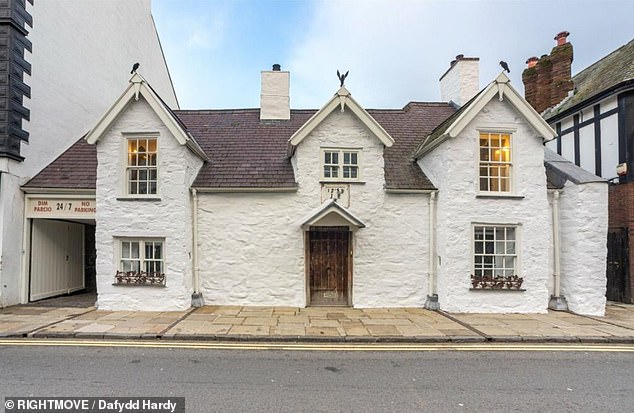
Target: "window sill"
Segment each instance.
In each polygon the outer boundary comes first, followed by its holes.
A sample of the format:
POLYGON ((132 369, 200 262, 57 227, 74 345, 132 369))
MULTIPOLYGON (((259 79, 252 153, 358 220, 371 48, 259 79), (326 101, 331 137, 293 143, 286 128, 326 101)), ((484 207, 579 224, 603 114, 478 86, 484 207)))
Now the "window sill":
POLYGON ((361 184, 363 185, 367 182, 363 181, 347 180, 343 179, 335 180, 329 180, 321 179, 319 182, 322 184, 361 184))
POLYGON ((121 201, 152 201, 154 202, 161 201, 161 198, 156 196, 150 197, 145 197, 125 196, 123 197, 117 197, 116 200, 121 201))
POLYGON ((500 288, 471 288, 468 290, 473 291, 482 291, 503 292, 523 292, 527 290, 522 288, 518 289, 500 288))
POLYGON ((476 198, 488 199, 486 198, 494 199, 523 199, 526 197, 522 195, 503 194, 501 193, 477 193, 476 198))

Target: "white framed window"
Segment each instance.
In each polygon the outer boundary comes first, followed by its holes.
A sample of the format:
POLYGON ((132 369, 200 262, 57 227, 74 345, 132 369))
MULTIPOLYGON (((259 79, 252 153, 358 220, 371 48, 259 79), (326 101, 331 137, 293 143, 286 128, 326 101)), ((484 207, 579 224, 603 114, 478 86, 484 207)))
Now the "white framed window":
POLYGON ((128 137, 127 142, 126 188, 126 194, 134 196, 147 196, 156 195, 158 190, 158 172, 157 168, 158 162, 158 151, 157 138, 151 137, 128 137))
POLYGON ((512 193, 512 135, 509 133, 487 132, 479 132, 479 192, 506 193, 512 193))
POLYGON ((338 180, 355 181, 360 179, 360 149, 322 149, 322 179, 327 180, 338 180))
POLYGON ((475 277, 479 279, 486 278, 512 277, 517 275, 518 248, 517 247, 518 242, 517 237, 518 230, 517 226, 505 225, 474 225, 473 230, 473 269, 475 277))
POLYGON ((164 259, 164 240, 160 239, 120 239, 120 244, 119 271, 126 273, 131 273, 136 275, 143 274, 150 276, 154 276, 163 275, 165 266, 164 259))

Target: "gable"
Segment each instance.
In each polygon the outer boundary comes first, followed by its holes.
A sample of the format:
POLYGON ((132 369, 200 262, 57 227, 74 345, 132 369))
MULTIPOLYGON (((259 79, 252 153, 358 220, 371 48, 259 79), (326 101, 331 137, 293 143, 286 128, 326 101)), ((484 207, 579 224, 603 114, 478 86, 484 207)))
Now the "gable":
POLYGON ((132 102, 138 102, 141 97, 144 99, 152 110, 171 133, 180 145, 185 145, 195 154, 203 160, 207 160, 207 156, 190 134, 186 130, 182 124, 169 108, 160 98, 143 78, 136 72, 130 80, 130 84, 123 93, 108 110, 88 133, 85 137, 86 141, 90 144, 96 144, 132 102))
POLYGON ((395 141, 376 120, 352 98, 351 94, 345 87, 341 87, 330 101, 318 111, 303 125, 292 135, 288 141, 293 148, 298 145, 308 136, 334 111, 338 109, 343 112, 347 109, 378 139, 387 147, 391 147, 395 141))
POLYGON ((419 158, 432 150, 448 139, 458 136, 483 110, 492 99, 497 99, 501 102, 506 102, 533 127, 539 136, 545 141, 553 140, 557 134, 532 107, 510 84, 510 79, 502 72, 495 80, 462 107, 451 117, 444 122, 426 138, 414 154, 414 158, 419 158))

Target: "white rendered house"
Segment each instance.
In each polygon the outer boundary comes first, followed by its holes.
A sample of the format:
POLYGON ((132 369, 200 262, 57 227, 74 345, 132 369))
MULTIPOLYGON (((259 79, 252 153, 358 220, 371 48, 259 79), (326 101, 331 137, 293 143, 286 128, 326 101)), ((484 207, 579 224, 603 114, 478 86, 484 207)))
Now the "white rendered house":
MULTIPOLYGON (((94 288, 94 253, 90 252, 95 219, 58 214, 65 211, 40 211, 34 228, 23 225, 29 201, 20 187, 61 154, 90 129, 121 92, 121 87, 129 78, 132 65, 138 62, 148 80, 171 108, 178 109, 178 104, 153 20, 150 0, 109 1, 61 0, 32 1, 11 0, 0 6, 12 20, 0 23, 14 32, 3 44, 10 61, 0 72, 0 77, 6 75, 12 82, 2 81, 12 89, 3 94, 14 112, 7 117, 23 116, 9 126, 9 136, 0 135, 0 308, 86 288, 94 288), (24 246, 33 231, 36 243, 45 241, 52 234, 66 233, 57 247, 38 249, 42 257, 33 257, 24 246), (29 261, 42 262, 40 258, 49 260, 42 266, 29 267, 29 261), (16 93, 23 93, 22 106, 17 108, 16 93), (59 260, 46 257, 55 251, 59 260), (24 48, 22 53, 15 53, 21 44, 24 48), (48 272, 51 267, 56 268, 55 275, 48 272), (23 72, 19 83, 16 72, 23 72)), ((75 198, 94 203, 94 190, 86 191, 76 182, 71 188, 48 196, 50 204, 61 204, 75 198)), ((80 161, 73 166, 78 172, 82 171, 80 161)), ((6 125, 0 120, 0 130, 7 131, 6 125)), ((7 103, 3 101, 1 107, 6 110, 7 103)))
POLYGON ((290 110, 288 97, 289 73, 276 68, 262 73, 262 109, 210 110, 169 110, 140 74, 133 75, 127 88, 90 132, 25 186, 36 208, 38 194, 28 188, 46 188, 50 194, 81 180, 68 166, 81 157, 94 175, 95 210, 91 212, 96 222, 98 305, 100 309, 173 310, 202 305, 402 307, 439 308, 454 312, 545 312, 549 306, 586 314, 603 314, 605 302, 605 250, 607 183, 545 150, 544 143, 556 135, 501 74, 482 90, 477 87, 477 59, 458 57, 440 82, 449 103, 410 102, 401 110, 364 109, 343 85, 320 110, 290 110))

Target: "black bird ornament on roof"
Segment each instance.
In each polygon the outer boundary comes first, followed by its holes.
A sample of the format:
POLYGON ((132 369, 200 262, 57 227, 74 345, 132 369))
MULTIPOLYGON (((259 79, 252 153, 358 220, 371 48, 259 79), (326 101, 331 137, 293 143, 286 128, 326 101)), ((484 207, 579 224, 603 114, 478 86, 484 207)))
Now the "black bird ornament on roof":
POLYGON ((340 74, 339 70, 337 70, 337 77, 339 78, 340 82, 340 87, 343 87, 344 85, 345 80, 348 75, 349 71, 348 71, 343 75, 340 74))
POLYGON ((135 62, 130 73, 131 74, 136 73, 136 72, 140 65, 141 64, 137 62, 136 64, 135 62))
POLYGON ((508 64, 504 61, 500 61, 499 63, 500 65, 503 69, 505 71, 508 73, 510 73, 510 70, 508 64))

